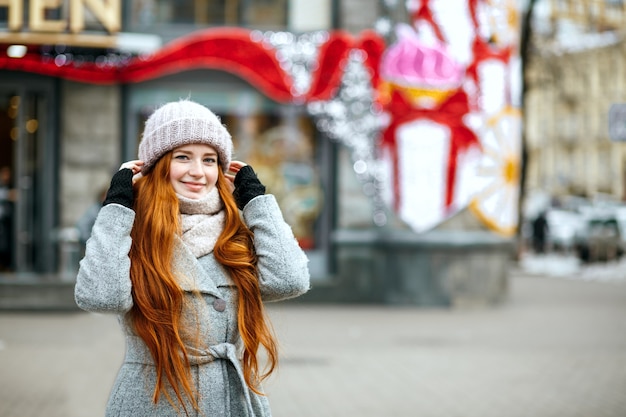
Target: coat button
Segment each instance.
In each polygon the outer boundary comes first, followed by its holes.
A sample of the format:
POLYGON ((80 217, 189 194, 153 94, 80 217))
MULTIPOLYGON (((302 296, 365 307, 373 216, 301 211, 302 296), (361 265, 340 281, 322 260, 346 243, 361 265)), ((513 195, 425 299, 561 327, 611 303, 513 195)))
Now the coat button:
POLYGON ((218 298, 214 300, 213 305, 213 306, 216 311, 221 312, 225 311, 226 307, 226 301, 218 298))

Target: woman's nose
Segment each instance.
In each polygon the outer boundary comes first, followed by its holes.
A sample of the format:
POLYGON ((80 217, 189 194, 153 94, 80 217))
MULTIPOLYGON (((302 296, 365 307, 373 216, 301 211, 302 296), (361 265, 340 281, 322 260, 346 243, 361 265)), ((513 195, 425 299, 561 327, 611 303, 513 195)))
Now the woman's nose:
POLYGON ((201 176, 203 172, 202 167, 202 161, 200 160, 194 160, 196 159, 192 160, 189 169, 189 174, 193 176, 201 176))

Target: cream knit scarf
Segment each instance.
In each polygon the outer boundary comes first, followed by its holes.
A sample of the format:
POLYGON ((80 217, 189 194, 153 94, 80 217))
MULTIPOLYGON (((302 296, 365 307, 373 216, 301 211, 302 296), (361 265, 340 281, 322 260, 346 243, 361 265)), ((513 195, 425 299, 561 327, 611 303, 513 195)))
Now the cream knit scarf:
POLYGON ((179 201, 179 207, 181 215, 182 239, 185 244, 196 257, 199 258, 212 252, 216 242, 224 227, 225 217, 224 207, 218 191, 215 186, 207 195, 200 199, 195 200, 187 198, 177 194, 179 201))

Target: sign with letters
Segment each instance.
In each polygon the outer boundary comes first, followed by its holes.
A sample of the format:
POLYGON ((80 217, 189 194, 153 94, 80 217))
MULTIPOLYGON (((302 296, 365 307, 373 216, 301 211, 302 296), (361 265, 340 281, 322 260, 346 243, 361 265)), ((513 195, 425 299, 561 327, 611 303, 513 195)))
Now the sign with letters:
POLYGON ((618 103, 611 105, 609 111, 609 136, 612 141, 618 142, 622 142, 626 141, 626 103, 618 103))
POLYGON ((7 8, 8 20, 4 22, 0 21, 0 25, 6 27, 4 31, 0 30, 0 43, 15 44, 60 44, 91 47, 113 47, 116 42, 115 35, 121 30, 121 0, 69 0, 69 3, 62 0, 31 0, 27 2, 23 0, 0 0, 0 8, 7 8), (85 16, 87 8, 103 28, 104 32, 93 32, 85 33, 85 16), (65 19, 50 19, 45 16, 49 10, 60 10, 65 19))

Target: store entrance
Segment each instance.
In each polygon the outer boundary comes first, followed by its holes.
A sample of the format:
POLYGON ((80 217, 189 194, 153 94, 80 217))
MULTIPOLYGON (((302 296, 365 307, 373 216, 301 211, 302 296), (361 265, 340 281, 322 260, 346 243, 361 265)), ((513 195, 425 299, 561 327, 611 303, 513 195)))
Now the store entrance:
POLYGON ((56 212, 53 194, 56 187, 55 174, 55 153, 51 148, 53 131, 49 119, 49 100, 52 93, 45 88, 33 88, 24 81, 21 85, 15 83, 11 86, 0 82, 0 273, 15 273, 20 274, 53 272, 55 268, 54 250, 55 246, 53 228, 56 212))

